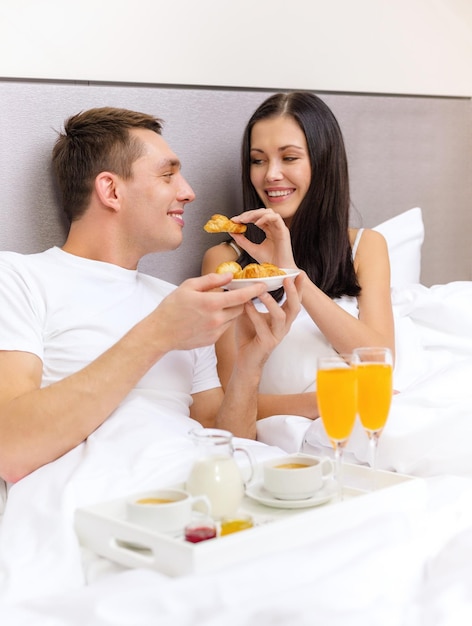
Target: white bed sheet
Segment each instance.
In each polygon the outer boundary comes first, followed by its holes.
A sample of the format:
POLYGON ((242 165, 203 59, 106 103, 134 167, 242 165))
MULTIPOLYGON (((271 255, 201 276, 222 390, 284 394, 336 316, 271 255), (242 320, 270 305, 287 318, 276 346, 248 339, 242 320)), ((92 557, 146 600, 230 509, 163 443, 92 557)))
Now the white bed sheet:
MULTIPOLYGON (((472 345, 472 284, 458 283, 435 288, 412 286, 395 294, 395 313, 404 326, 405 345, 418 346, 417 359, 405 362, 416 377, 394 399, 392 413, 381 441, 380 465, 424 477, 416 497, 392 496, 388 514, 378 508, 377 494, 365 497, 363 514, 354 525, 347 512, 342 530, 321 541, 308 542, 303 547, 274 553, 208 574, 171 579, 151 570, 126 570, 80 548, 73 526, 75 508, 154 486, 184 481, 193 458, 193 444, 180 434, 164 441, 158 425, 138 415, 132 429, 119 412, 92 435, 87 442, 11 487, 0 525, 0 623, 10 626, 37 625, 173 625, 282 626, 321 624, 339 625, 436 626, 471 624, 472 609, 472 568, 469 557, 472 544, 472 462, 470 457, 472 345)), ((263 424, 269 444, 247 442, 258 461, 280 453, 282 448, 296 447, 307 426, 304 418, 276 416, 263 424)), ((366 461, 367 441, 360 430, 353 437, 349 453, 360 462, 366 461)), ((325 445, 322 432, 314 432, 317 444, 325 445)))
POLYGON ((63 542, 55 543, 56 548, 49 547, 50 559, 43 553, 36 564, 37 586, 29 576, 30 589, 25 586, 14 602, 5 597, 0 604, 0 621, 9 626, 37 625, 98 626, 114 625, 133 626, 169 625, 196 626, 253 626, 329 624, 333 626, 360 626, 384 624, 388 626, 445 626, 471 623, 466 621, 450 621, 452 615, 469 616, 472 609, 472 583, 470 562, 465 551, 471 545, 472 509, 472 481, 457 477, 426 479, 416 501, 402 497, 392 499, 388 515, 376 512, 375 499, 365 505, 365 519, 353 524, 346 518, 346 529, 322 542, 308 542, 302 547, 253 560, 209 574, 172 579, 150 570, 125 570, 88 555, 89 571, 93 570, 93 578, 85 587, 69 572, 55 570, 63 542))

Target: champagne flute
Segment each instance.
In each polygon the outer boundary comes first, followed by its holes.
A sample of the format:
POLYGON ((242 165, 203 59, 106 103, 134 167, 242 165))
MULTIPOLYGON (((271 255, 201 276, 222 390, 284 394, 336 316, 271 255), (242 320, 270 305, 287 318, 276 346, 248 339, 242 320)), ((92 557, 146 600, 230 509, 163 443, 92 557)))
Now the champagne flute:
POLYGON ((339 354, 334 356, 320 357, 318 361, 317 374, 317 394, 318 406, 323 425, 334 450, 338 495, 339 499, 343 500, 343 450, 347 443, 353 429, 357 412, 357 394, 356 371, 352 364, 352 356, 339 354))
POLYGON ((393 359, 391 350, 384 347, 363 347, 353 350, 353 362, 357 370, 358 392, 358 414, 361 422, 369 438, 371 461, 372 491, 376 489, 376 473, 378 450, 378 441, 387 420, 389 414, 393 390, 393 359))

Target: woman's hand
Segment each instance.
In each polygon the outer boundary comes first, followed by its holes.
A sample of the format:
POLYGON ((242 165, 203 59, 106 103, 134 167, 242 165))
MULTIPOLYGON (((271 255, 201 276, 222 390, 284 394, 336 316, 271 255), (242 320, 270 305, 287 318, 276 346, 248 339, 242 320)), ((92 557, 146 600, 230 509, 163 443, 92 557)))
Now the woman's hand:
POLYGON ((244 364, 244 370, 258 370, 262 367, 273 350, 287 334, 293 322, 300 310, 300 282, 297 277, 295 281, 291 278, 285 278, 284 285, 287 300, 280 306, 269 293, 262 293, 259 298, 266 308, 268 312, 261 312, 257 310, 252 302, 246 302, 244 314, 238 317, 236 324, 236 341, 238 349, 237 359, 240 366, 244 364))
POLYGON ((257 244, 250 241, 242 234, 231 234, 237 244, 260 263, 266 262, 274 264, 281 268, 296 268, 292 250, 290 232, 280 215, 271 209, 267 208, 247 211, 231 219, 239 223, 253 223, 265 233, 266 237, 262 244, 257 244))

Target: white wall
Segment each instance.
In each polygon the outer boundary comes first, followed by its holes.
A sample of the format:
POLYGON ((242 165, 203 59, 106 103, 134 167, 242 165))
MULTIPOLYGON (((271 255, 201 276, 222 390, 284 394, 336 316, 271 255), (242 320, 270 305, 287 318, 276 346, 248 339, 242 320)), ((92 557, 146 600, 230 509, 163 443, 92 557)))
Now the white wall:
POLYGON ((0 78, 58 79, 184 85, 251 87, 275 89, 305 88, 323 91, 459 96, 472 96, 472 0, 79 0, 0 0, 0 78))

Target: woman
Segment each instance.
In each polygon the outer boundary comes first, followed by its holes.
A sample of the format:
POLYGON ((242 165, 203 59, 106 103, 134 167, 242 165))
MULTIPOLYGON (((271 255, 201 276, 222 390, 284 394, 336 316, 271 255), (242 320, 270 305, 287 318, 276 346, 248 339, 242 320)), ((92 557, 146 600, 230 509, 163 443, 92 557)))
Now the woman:
MULTIPOLYGON (((242 142, 242 177, 244 213, 232 219, 249 225, 246 234, 234 234, 231 241, 214 246, 205 253, 202 265, 203 273, 214 271, 219 262, 236 260, 243 266, 250 262, 270 262, 285 268, 298 267, 303 272, 302 293, 302 310, 287 336, 272 354, 265 366, 258 404, 258 419, 277 414, 290 414, 314 418, 319 416, 314 389, 317 356, 334 352, 350 352, 358 346, 381 345, 394 349, 394 326, 390 294, 390 268, 386 241, 381 234, 373 230, 348 228, 350 200, 347 159, 341 131, 333 114, 323 101, 309 91, 273 94, 259 106, 247 124, 242 142), (254 209, 262 204, 265 209, 254 209)), ((234 358, 234 336, 230 329, 217 344, 219 372, 223 386, 228 382, 234 358)))

